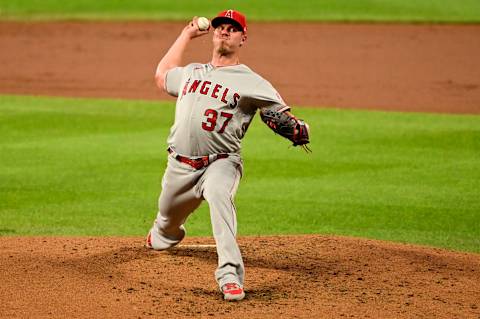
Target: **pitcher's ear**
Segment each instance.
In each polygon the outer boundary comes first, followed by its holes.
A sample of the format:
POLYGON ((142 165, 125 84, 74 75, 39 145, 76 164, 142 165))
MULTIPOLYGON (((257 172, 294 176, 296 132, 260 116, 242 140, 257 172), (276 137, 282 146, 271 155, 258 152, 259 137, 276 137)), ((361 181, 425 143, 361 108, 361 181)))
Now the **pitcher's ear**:
POLYGON ((242 35, 242 39, 241 43, 243 46, 244 41, 245 43, 247 39, 247 35, 245 33, 242 35))

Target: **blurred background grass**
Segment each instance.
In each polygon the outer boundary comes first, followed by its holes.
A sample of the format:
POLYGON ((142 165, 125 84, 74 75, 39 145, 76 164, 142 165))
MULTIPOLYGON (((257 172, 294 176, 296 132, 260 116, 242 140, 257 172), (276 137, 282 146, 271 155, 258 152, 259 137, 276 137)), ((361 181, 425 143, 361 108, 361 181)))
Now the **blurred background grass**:
POLYGON ((330 21, 351 22, 355 21, 372 22, 411 22, 476 23, 480 22, 480 0, 418 0, 414 1, 396 0, 300 0, 296 1, 282 0, 269 1, 259 0, 234 1, 230 0, 224 1, 206 0, 202 1, 188 0, 177 1, 155 0, 43 0, 0 0, 0 19, 31 20, 56 20, 87 19, 102 20, 106 19, 129 20, 185 20, 197 15, 212 17, 222 10, 232 8, 245 12, 251 21, 330 21))
MULTIPOLYGON (((312 125, 312 155, 290 147, 288 142, 275 135, 256 118, 244 142, 245 175, 237 196, 240 235, 295 234, 316 233, 349 235, 431 245, 480 253, 480 118, 476 116, 389 113, 346 110, 301 108, 293 111, 312 125)), ((161 177, 165 167, 165 141, 174 116, 173 103, 158 102, 0 96, 0 235, 54 235, 143 236, 155 217, 161 177)), ((407 1, 394 0, 242 1, 202 1, 184 0, 175 2, 154 0, 0 0, 0 20, 186 20, 197 14, 211 17, 224 8, 234 8, 246 13, 250 21, 291 21, 480 23, 480 0, 429 0, 407 1)), ((188 235, 211 235, 207 205, 203 205, 188 221, 188 235)))
MULTIPOLYGON (((426 114, 413 114, 327 109, 296 108, 294 113, 309 120, 312 131, 312 154, 306 154, 274 134, 256 117, 243 143, 245 174, 237 195, 239 235, 329 233, 425 244, 463 250, 480 252, 480 120, 479 116, 426 114)), ((156 102, 0 96, 0 235, 110 235, 143 236, 155 217, 161 178, 166 164, 166 138, 173 120, 174 104, 156 102)), ((211 235, 207 206, 203 205, 187 222, 188 235, 211 235)))

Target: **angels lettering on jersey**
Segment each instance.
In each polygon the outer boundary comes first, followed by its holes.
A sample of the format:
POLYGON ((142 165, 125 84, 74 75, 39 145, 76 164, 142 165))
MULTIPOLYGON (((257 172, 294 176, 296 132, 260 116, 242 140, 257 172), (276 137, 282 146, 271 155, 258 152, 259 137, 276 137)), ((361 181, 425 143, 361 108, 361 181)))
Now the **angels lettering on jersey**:
POLYGON ((219 100, 231 108, 235 108, 237 106, 241 96, 236 92, 231 93, 231 89, 220 84, 209 81, 189 78, 186 82, 182 91, 180 98, 181 99, 188 94, 194 94, 196 93, 214 98, 219 100), (231 96, 231 101, 228 100, 229 96, 231 96))

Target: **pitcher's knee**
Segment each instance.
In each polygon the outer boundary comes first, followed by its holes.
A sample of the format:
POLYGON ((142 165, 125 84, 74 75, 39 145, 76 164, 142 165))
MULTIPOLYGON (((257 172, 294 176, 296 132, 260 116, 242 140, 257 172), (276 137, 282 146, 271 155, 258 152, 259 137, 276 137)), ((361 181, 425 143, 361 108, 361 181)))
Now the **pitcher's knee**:
POLYGON ((164 250, 174 246, 181 242, 185 235, 185 229, 183 225, 180 225, 175 231, 175 236, 170 233, 166 233, 162 228, 158 226, 156 221, 153 226, 147 235, 147 247, 152 248, 156 250, 164 250))
POLYGON ((223 187, 223 185, 208 185, 211 187, 207 187, 204 191, 203 194, 204 198, 208 201, 213 199, 218 200, 224 199, 229 201, 231 197, 231 195, 230 191, 227 187, 223 187))
POLYGON ((179 224, 174 224, 163 218, 157 218, 154 223, 154 227, 157 232, 162 235, 169 238, 176 239, 180 239, 181 241, 185 235, 185 229, 182 224, 178 225, 179 224))

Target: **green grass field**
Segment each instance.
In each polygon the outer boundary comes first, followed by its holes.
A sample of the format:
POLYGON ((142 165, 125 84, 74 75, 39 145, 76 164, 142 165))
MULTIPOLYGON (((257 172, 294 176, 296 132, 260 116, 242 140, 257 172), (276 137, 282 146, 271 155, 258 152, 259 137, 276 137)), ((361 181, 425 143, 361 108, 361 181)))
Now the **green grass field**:
MULTIPOLYGON (((298 108, 294 112, 310 121, 312 132, 312 155, 290 146, 288 142, 275 135, 256 117, 244 141, 245 174, 237 196, 240 235, 294 234, 316 233, 349 235, 431 245, 480 253, 480 117, 461 115, 411 114, 345 110, 298 108)), ((0 96, 0 235, 58 235, 143 236, 155 216, 161 177, 166 164, 165 142, 174 114, 173 103, 156 102, 0 96)), ((211 234, 207 206, 203 205, 190 219, 187 226, 190 235, 201 236, 211 234)))
MULTIPOLYGON (((274 134, 256 117, 244 141, 245 174, 237 196, 239 235, 296 234, 315 233, 348 235, 430 245, 480 253, 480 116, 412 114, 346 110, 301 108, 294 111, 311 124, 313 153, 308 155, 274 134)), ((56 235, 143 236, 155 217, 161 177, 166 164, 166 138, 173 119, 173 103, 108 100, 0 96, 0 235, 56 235)), ((307 21, 480 23, 480 0, 395 0, 241 1, 219 1, 89 0, 0 0, 0 20, 111 20, 185 20, 195 15, 213 16, 222 9, 234 8, 246 13, 250 21, 307 21)), ((203 205, 189 220, 187 227, 190 235, 201 236, 211 234, 207 205, 203 205)))
POLYGON ((263 0, 227 1, 220 2, 212 0, 199 1, 191 0, 174 1, 156 0, 74 0, 70 1, 58 0, 0 0, 0 20, 11 19, 29 20, 76 19, 171 20, 184 20, 196 15, 211 17, 223 9, 232 8, 245 12, 250 20, 255 21, 366 21, 385 22, 445 22, 476 23, 480 22, 480 0, 419 0, 415 1, 395 0, 303 0, 295 1, 283 0, 267 1, 263 0))

